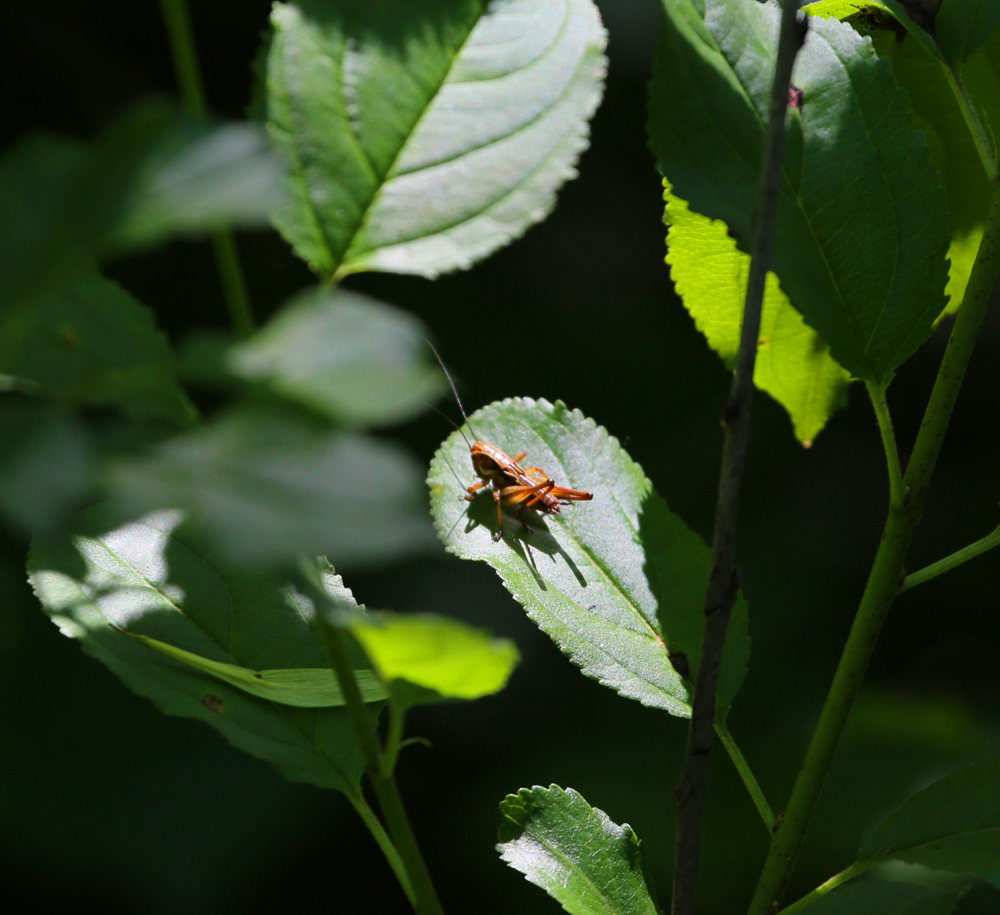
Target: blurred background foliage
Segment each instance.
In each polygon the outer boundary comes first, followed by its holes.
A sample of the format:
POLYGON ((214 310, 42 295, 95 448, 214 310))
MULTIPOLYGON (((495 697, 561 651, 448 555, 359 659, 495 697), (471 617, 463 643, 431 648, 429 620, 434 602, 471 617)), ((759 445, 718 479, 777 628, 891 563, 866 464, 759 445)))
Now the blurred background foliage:
MULTIPOLYGON (((408 905, 368 834, 342 796, 290 783, 195 722, 164 717, 63 637, 41 613, 24 579, 25 539, 0 532, 0 887, 9 912, 244 913, 301 910, 404 913, 408 905)), ((429 325, 471 409, 510 395, 561 398, 617 435, 677 513, 706 538, 710 535, 721 440, 718 418, 729 378, 676 299, 665 264, 660 181, 644 140, 646 86, 659 12, 656 0, 598 0, 610 35, 607 94, 593 122, 592 142, 551 218, 479 266, 435 281, 383 275, 350 277, 344 285, 412 311, 429 325), (519 327, 496 317, 512 305, 528 317, 519 327)), ((515 640, 524 659, 505 692, 475 703, 425 707, 412 713, 411 732, 431 739, 434 749, 408 748, 398 774, 445 908, 456 913, 556 912, 558 905, 501 863, 495 851, 498 801, 523 785, 569 785, 642 837, 662 896, 668 887, 673 845, 672 796, 683 751, 686 723, 620 698, 578 673, 508 596, 489 568, 454 559, 439 548, 430 555, 346 582, 368 607, 452 614, 515 640)), ((776 810, 784 805, 876 548, 888 494, 876 422, 860 388, 808 451, 795 442, 785 412, 765 396, 758 397, 741 516, 739 557, 750 607, 753 648, 749 673, 729 723, 776 810)), ((879 819, 922 785, 999 748, 997 557, 989 554, 900 598, 891 613, 787 897, 793 899, 845 865, 879 819)), ((88 138, 124 107, 151 94, 174 95, 173 73, 158 4, 100 0, 39 0, 6 8, 4 147, 29 128, 88 138)), ((987 533, 996 525, 1000 462, 996 399, 1000 361, 1000 313, 995 302, 983 329, 910 560, 914 570, 987 533)), ((196 327, 226 327, 225 311, 208 242, 180 242, 114 263, 107 273, 150 307, 176 346, 196 327)), ((727 757, 715 754, 704 838, 702 898, 705 913, 732 912, 731 899, 749 897, 768 839, 727 757)), ((249 100, 250 66, 270 11, 268 0, 218 0, 191 4, 210 107, 218 116, 239 118, 249 100)), ((237 236, 257 317, 263 319, 312 278, 274 231, 237 236)), ((900 442, 911 443, 946 339, 941 329, 902 369, 889 394, 900 442)), ((426 462, 451 427, 431 412, 392 433, 426 462)), ((983 888, 963 900, 961 913, 996 911, 999 896, 983 888)))

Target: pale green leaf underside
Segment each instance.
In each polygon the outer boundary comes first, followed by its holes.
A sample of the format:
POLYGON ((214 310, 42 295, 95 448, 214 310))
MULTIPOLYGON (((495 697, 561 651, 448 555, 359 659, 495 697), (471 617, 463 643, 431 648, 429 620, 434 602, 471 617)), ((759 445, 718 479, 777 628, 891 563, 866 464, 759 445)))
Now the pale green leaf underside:
MULTIPOLYGON (((169 656, 132 636, 140 636, 229 668, 285 672, 271 679, 274 689, 288 694, 289 670, 321 668, 327 661, 312 631, 313 604, 273 575, 237 569, 222 560, 214 547, 191 532, 179 535, 180 514, 166 511, 115 528, 105 508, 97 507, 82 514, 81 526, 86 533, 35 538, 28 560, 29 578, 43 608, 66 635, 79 640, 85 651, 105 664, 133 691, 147 698, 168 714, 198 719, 218 730, 233 745, 275 765, 287 778, 356 794, 364 761, 343 708, 296 707, 249 693, 244 682, 233 683, 182 655, 169 656)), ((338 578, 326 572, 322 578, 329 594, 342 603, 351 597, 338 578)), ((355 668, 368 668, 362 657, 352 659, 355 668)))
POLYGON ((228 361, 235 374, 267 385, 276 393, 355 427, 400 422, 415 416, 442 391, 444 380, 436 365, 429 364, 430 351, 425 340, 428 332, 420 321, 407 313, 358 293, 320 288, 297 295, 259 333, 229 349, 228 361))
POLYGON ((509 639, 497 639, 485 631, 446 617, 422 614, 416 615, 374 613, 363 617, 349 618, 348 627, 364 649, 382 680, 387 683, 400 679, 437 693, 443 698, 474 699, 495 693, 503 688, 519 659, 517 647, 509 639))
POLYGON ((500 804, 501 824, 497 849, 507 864, 524 874, 528 881, 542 888, 573 915, 659 915, 647 876, 644 852, 641 843, 629 825, 618 826, 601 810, 591 807, 578 792, 553 785, 548 788, 538 786, 510 795, 500 804))
MULTIPOLYGON (((668 262, 675 287, 699 330, 728 366, 733 366, 738 348, 750 256, 740 252, 723 223, 692 212, 685 202, 670 193, 669 184, 665 182, 668 262)), ((851 375, 830 356, 829 349, 789 303, 774 274, 768 272, 754 378, 756 386, 773 396, 789 413, 797 439, 808 447, 836 410, 844 406, 851 375)))
POLYGON ((466 267, 519 236, 551 210, 558 187, 575 174, 572 167, 587 143, 588 121, 599 102, 606 62, 602 53, 606 38, 593 0, 515 0, 488 4, 482 0, 401 0, 372 3, 361 0, 303 0, 274 7, 274 35, 267 61, 267 116, 272 133, 291 161, 294 201, 275 221, 297 253, 324 278, 367 269, 429 276, 466 267))
MULTIPOLYGON (((790 113, 771 265, 789 299, 829 346, 833 357, 854 376, 880 384, 926 339, 944 306, 945 254, 948 245, 946 200, 922 136, 914 130, 906 94, 893 84, 890 68, 852 28, 834 20, 814 19, 791 81, 804 92, 802 111, 790 113)), ((749 248, 777 32, 777 7, 744 0, 663 0, 667 22, 656 58, 651 104, 650 137, 660 168, 677 194, 697 212, 726 222, 743 251, 749 248)))
MULTIPOLYGON (((343 693, 330 668, 269 670, 256 671, 235 665, 214 661, 141 634, 127 633, 145 645, 167 656, 213 676, 254 696, 295 707, 314 708, 339 706, 344 704, 343 693)), ((387 693, 372 670, 358 670, 353 672, 365 702, 379 702, 387 699, 387 693)))
MULTIPOLYGON (((625 696, 680 716, 690 716, 690 690, 670 661, 669 652, 686 654, 693 676, 697 666, 710 557, 708 547, 670 511, 641 470, 603 428, 561 404, 518 398, 487 406, 470 417, 475 434, 513 456, 521 450, 528 452, 522 467, 540 466, 558 485, 593 492, 593 500, 564 506, 559 516, 526 512, 529 534, 513 512, 504 511, 504 539, 495 543, 491 537, 497 526, 496 506, 488 489, 466 502, 466 486, 474 480, 467 444, 457 432, 448 438, 434 457, 428 481, 436 527, 448 550, 463 558, 487 561, 528 615, 584 673, 625 696)), ((734 610, 723 663, 718 706, 723 717, 743 678, 749 650, 745 603, 740 599, 734 610)))
POLYGON ((809 906, 807 910, 810 915, 950 915, 958 900, 956 891, 914 884, 876 880, 866 880, 839 887, 809 906))

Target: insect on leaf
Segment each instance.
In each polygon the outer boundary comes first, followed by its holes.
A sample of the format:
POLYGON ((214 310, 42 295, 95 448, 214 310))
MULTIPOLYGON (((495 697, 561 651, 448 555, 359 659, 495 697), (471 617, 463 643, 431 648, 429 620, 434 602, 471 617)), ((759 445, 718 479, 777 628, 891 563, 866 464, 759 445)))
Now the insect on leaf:
MULTIPOLYGON (((530 532, 505 508, 503 539, 495 543, 496 507, 489 488, 466 501, 466 486, 474 480, 468 446, 457 431, 446 440, 432 461, 429 479, 432 509, 438 533, 448 550, 463 558, 487 561, 528 615, 584 673, 625 696, 685 718, 690 715, 691 690, 670 659, 694 678, 700 650, 704 602, 710 566, 710 550, 668 507, 637 465, 602 427, 560 403, 517 398, 490 405, 470 416, 471 426, 481 438, 511 455, 527 451, 524 467, 538 466, 560 485, 594 492, 594 500, 564 506, 559 516, 525 512, 530 532)), ((718 701, 719 716, 724 717, 745 673, 749 647, 745 601, 740 599, 734 609, 724 655, 718 701)))

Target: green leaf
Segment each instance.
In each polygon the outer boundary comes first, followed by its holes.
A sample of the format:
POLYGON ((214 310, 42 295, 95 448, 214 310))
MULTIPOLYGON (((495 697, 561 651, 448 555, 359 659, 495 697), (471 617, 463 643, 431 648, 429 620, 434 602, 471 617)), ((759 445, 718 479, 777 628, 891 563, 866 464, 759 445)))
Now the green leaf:
POLYGON ((546 787, 521 788, 516 795, 510 795, 499 805, 502 818, 497 849, 505 862, 525 875, 530 882, 542 888, 573 915, 654 915, 660 912, 654 900, 642 844, 629 825, 618 826, 601 810, 591 807, 578 792, 553 785, 546 787))
MULTIPOLYGON (((321 668, 267 670, 258 671, 209 659, 158 640, 136 633, 126 633, 149 647, 167 656, 213 676, 254 696, 287 705, 305 708, 333 707, 345 704, 341 689, 331 669, 321 668)), ((372 670, 358 670, 353 673, 365 702, 385 701, 387 694, 372 670)))
POLYGON ((164 135, 144 165, 132 193, 128 209, 109 243, 115 249, 145 247, 171 236, 204 233, 223 224, 251 227, 266 225, 273 212, 286 204, 288 198, 285 167, 280 157, 273 149, 264 131, 255 125, 233 123, 216 125, 180 118, 164 135))
MULTIPOLYGON (((691 688, 671 662, 671 657, 695 678, 700 650, 704 602, 710 567, 710 552, 701 539, 670 512, 640 468, 604 429, 561 404, 518 398, 487 406, 470 417, 476 436, 513 455, 522 450, 528 454, 521 466, 540 466, 558 485, 594 492, 593 501, 565 506, 559 516, 526 513, 530 532, 509 513, 504 520, 502 541, 494 542, 492 535, 497 529, 496 505, 488 489, 466 502, 466 485, 474 479, 467 445, 457 431, 445 441, 433 459, 430 472, 431 505, 438 533, 448 550, 463 558, 487 561, 528 615, 586 675, 630 698, 682 717, 690 716, 691 688)), ((723 718, 743 679, 749 650, 745 604, 741 599, 733 610, 719 687, 718 710, 723 718)))
MULTIPOLYGON (((77 537, 36 537, 27 562, 31 583, 44 609, 66 635, 80 640, 85 651, 109 667, 130 689, 154 702, 165 713, 200 719, 218 730, 235 746, 272 763, 288 778, 356 794, 364 763, 345 710, 329 708, 297 708, 267 700, 154 649, 131 635, 144 636, 222 664, 251 669, 319 668, 327 662, 311 628, 314 606, 275 576, 261 571, 238 570, 224 561, 215 546, 190 532, 180 533, 181 514, 163 511, 115 529, 105 507, 86 511, 77 537)), ((328 574, 323 577, 328 590, 341 603, 350 596, 339 580, 328 574)), ((361 657, 353 659, 355 668, 368 667, 361 657)))
POLYGON ((1000 22, 1000 5, 994 0, 943 0, 934 18, 934 31, 945 58, 955 67, 960 67, 993 36, 1000 22))
POLYGON ((93 472, 91 446, 83 426, 73 417, 63 415, 49 405, 31 399, 6 396, 0 400, 0 516, 17 528, 46 530, 58 526, 65 512, 81 505, 92 484, 93 472))
POLYGON ((960 895, 957 891, 907 883, 876 880, 865 880, 838 887, 809 906, 807 910, 810 915, 951 915, 960 895))
MULTIPOLYGON (((878 55, 891 61, 894 78, 908 93, 914 117, 914 126, 926 135, 931 155, 938 167, 947 195, 951 240, 947 254, 950 263, 949 278, 945 291, 949 301, 945 313, 954 313, 961 304, 973 263, 978 252, 988 211, 989 183, 971 135, 948 82, 939 56, 930 55, 919 41, 898 41, 894 34, 873 30, 872 39, 878 55)), ((962 70, 962 78, 968 92, 987 123, 1000 124, 1000 33, 995 32, 988 43, 966 63, 962 70)), ((805 8, 826 15, 825 2, 805 8)), ((846 8, 829 13, 845 19, 853 10, 846 8)))
POLYGON ((953 873, 975 875, 1000 887, 1000 758, 990 758, 939 780, 915 795, 880 825, 861 849, 858 860, 895 859, 953 873))
POLYGON ((0 313, 0 371, 25 381, 57 400, 86 405, 116 406, 133 419, 162 419, 181 426, 190 425, 195 417, 195 410, 178 384, 174 358, 164 335, 155 326, 152 312, 113 282, 90 271, 68 286, 0 313))
MULTIPOLYGON (((690 210, 686 203, 670 193, 669 183, 665 182, 668 262, 675 287, 696 325, 730 369, 737 355, 750 256, 739 251, 722 221, 713 221, 690 210)), ((773 273, 768 272, 754 378, 757 387, 769 393, 790 413, 796 437, 808 447, 836 410, 845 406, 850 376, 832 357, 827 346, 803 320, 782 292, 773 273)))
MULTIPOLYGON (((884 385, 896 369, 926 338, 944 305, 947 237, 946 199, 922 136, 914 129, 906 95, 893 82, 890 68, 852 28, 834 20, 814 20, 793 74, 793 84, 803 90, 803 108, 789 112, 789 139, 779 192, 772 267, 790 301, 829 346, 833 357, 854 376, 884 385)), ((764 128, 766 124, 778 24, 777 7, 746 0, 663 0, 667 16, 656 58, 650 110, 651 144, 675 194, 704 216, 725 221, 743 252, 749 249, 764 128)))
POLYGON ((353 426, 392 424, 416 416, 442 390, 444 380, 438 368, 428 362, 427 330, 410 314, 357 293, 319 288, 299 295, 262 330, 230 350, 229 364, 241 378, 266 383, 274 392, 353 426))
POLYGON ((398 0, 373 4, 351 0, 304 0, 276 4, 272 17, 274 32, 267 60, 267 115, 272 133, 291 161, 294 201, 275 221, 296 252, 324 279, 366 269, 432 276, 466 267, 512 241, 551 210, 558 187, 575 173, 572 167, 587 143, 587 122, 599 102, 605 68, 605 33, 592 0, 540 4, 533 0, 509 0, 501 5, 478 0, 398 0))
POLYGON ((330 554, 339 567, 383 562, 430 547, 433 539, 420 486, 421 469, 414 459, 396 446, 366 436, 335 431, 278 408, 246 407, 159 446, 150 457, 117 462, 109 471, 109 486, 115 502, 124 517, 134 517, 158 508, 184 509, 189 524, 206 532, 224 554, 235 562, 251 565, 293 561, 301 554, 330 554))
MULTIPOLYGON (((519 659, 517 648, 511 640, 494 638, 490 633, 451 618, 426 614, 394 614, 382 612, 360 616, 349 615, 344 623, 365 650, 379 676, 394 694, 400 680, 420 688, 419 703, 447 699, 475 699, 498 692, 504 687, 519 659)), ((411 700, 416 697, 403 689, 404 704, 417 704, 411 700)))
POLYGON ((259 225, 285 198, 283 165, 266 146, 259 129, 239 124, 215 128, 183 117, 166 105, 144 104, 116 119, 93 142, 85 143, 49 136, 33 136, 21 141, 0 158, 0 309, 49 293, 91 269, 95 257, 160 240, 169 234, 202 231, 226 221, 259 225))

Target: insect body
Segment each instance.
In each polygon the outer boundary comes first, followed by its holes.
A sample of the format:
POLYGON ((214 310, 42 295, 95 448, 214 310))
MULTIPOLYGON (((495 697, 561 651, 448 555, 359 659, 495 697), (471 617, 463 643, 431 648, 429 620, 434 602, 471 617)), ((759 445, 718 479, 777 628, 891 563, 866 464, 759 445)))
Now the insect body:
MULTIPOLYGON (((539 467, 522 468, 520 462, 526 458, 526 452, 522 451, 512 458, 494 445, 480 440, 468 443, 474 470, 481 481, 468 487, 466 499, 471 501, 475 493, 486 486, 490 486, 497 506, 498 530, 493 536, 494 541, 501 540, 503 533, 502 504, 518 506, 518 518, 530 533, 523 517, 524 512, 530 508, 548 514, 559 514, 562 505, 575 501, 588 501, 593 499, 593 493, 559 486, 539 467)), ((451 377, 436 350, 431 346, 448 380, 464 419, 474 433, 451 377)))
POLYGON ((481 441, 477 441, 469 445, 474 469, 481 481, 468 487, 467 499, 471 500, 475 492, 490 484, 497 507, 498 530, 492 539, 499 540, 502 536, 502 514, 501 503, 520 506, 518 510, 518 518, 529 532, 523 517, 524 510, 531 508, 550 514, 560 514, 561 505, 574 501, 590 501, 593 497, 593 493, 558 486, 538 467, 522 468, 519 463, 527 456, 524 451, 511 458, 494 445, 481 441))

